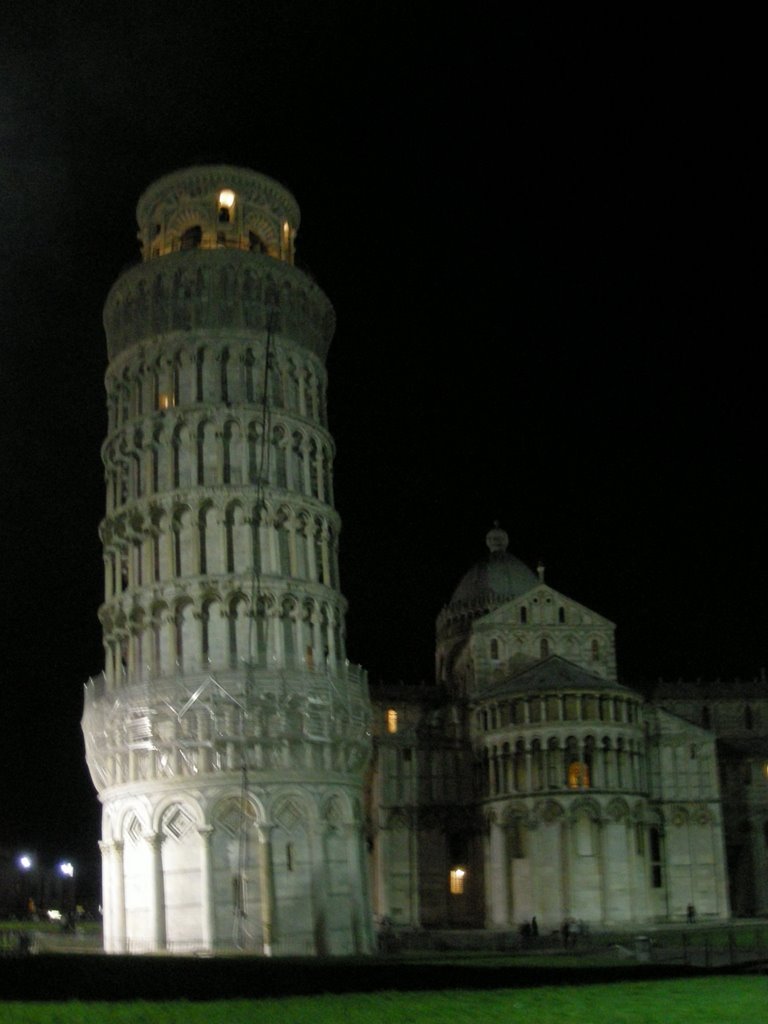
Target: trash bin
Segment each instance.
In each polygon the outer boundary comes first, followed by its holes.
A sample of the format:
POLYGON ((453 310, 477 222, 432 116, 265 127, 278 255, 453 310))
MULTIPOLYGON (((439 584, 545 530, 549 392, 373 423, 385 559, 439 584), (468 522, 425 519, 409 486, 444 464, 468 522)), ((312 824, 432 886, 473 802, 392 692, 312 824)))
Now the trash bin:
POLYGON ((651 953, 651 941, 649 937, 641 935, 635 937, 635 957, 638 962, 646 962, 650 961, 651 953))

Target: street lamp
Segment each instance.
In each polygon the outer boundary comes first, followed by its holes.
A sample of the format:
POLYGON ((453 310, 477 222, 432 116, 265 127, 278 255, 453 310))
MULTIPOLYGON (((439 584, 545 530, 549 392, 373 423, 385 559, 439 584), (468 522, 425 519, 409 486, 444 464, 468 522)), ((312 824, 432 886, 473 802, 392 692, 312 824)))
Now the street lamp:
POLYGON ((17 890, 18 900, 17 912, 23 916, 27 915, 32 918, 36 917, 39 900, 39 877, 35 858, 31 853, 23 852, 15 859, 23 881, 17 890))
POLYGON ((75 872, 73 864, 68 861, 63 861, 58 864, 58 869, 62 882, 62 902, 64 911, 65 929, 74 931, 76 918, 75 909, 76 908, 74 878, 75 872), (67 887, 69 890, 69 899, 64 899, 64 887, 66 878, 71 880, 67 887))

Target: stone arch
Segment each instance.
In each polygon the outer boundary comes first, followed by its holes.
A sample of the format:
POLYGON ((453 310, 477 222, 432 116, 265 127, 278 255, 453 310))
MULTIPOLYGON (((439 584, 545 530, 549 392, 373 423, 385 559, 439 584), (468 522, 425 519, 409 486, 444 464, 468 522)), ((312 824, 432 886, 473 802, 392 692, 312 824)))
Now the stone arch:
POLYGON ((189 429, 183 420, 177 423, 173 430, 171 438, 171 484, 174 489, 189 488, 192 484, 192 466, 189 429))
POLYGON ((608 804, 606 808, 606 817, 614 821, 619 821, 630 822, 632 815, 628 802, 621 798, 613 798, 608 804))
POLYGON ((249 610, 249 600, 243 592, 239 591, 229 597, 227 604, 227 613, 229 636, 229 664, 231 668, 236 668, 241 661, 251 659, 251 635, 249 610))
POLYGON ((129 839, 134 843, 151 832, 152 818, 152 810, 149 801, 146 797, 133 797, 123 805, 113 819, 113 837, 125 842, 129 839))
POLYGON ((273 519, 274 529, 276 537, 276 549, 278 561, 276 568, 279 575, 286 576, 293 576, 293 561, 291 551, 291 534, 293 530, 293 514, 288 506, 282 505, 277 509, 273 519))
POLYGON ((270 446, 261 444, 263 435, 261 424, 252 419, 247 426, 248 480, 251 484, 256 484, 269 478, 271 470, 269 464, 270 446))
POLYGON ((274 796, 268 807, 269 819, 272 825, 280 828, 287 832, 292 832, 299 828, 308 828, 317 824, 317 814, 313 802, 306 797, 299 789, 283 790, 274 796))
POLYGON ((265 217, 254 213, 248 219, 244 227, 249 239, 249 248, 252 252, 265 254, 275 259, 279 259, 279 234, 272 222, 265 217))
POLYGON ((291 435, 291 447, 290 474, 289 483, 295 491, 303 495, 308 494, 306 483, 308 470, 307 461, 307 438, 302 430, 297 429, 291 435))
POLYGON ((218 794, 207 809, 207 823, 212 825, 216 829, 232 837, 237 837, 244 823, 249 828, 261 827, 267 819, 264 805, 258 796, 249 791, 245 792, 238 788, 231 787, 218 794))
POLYGON ((196 478, 198 486, 209 486, 216 485, 219 481, 219 468, 218 449, 214 422, 210 417, 204 416, 198 422, 196 430, 196 478))
POLYGON ((674 805, 670 810, 669 815, 669 819, 672 825, 679 827, 689 824, 691 816, 688 809, 680 805, 674 805))
POLYGON ((182 578, 196 575, 197 571, 196 556, 197 540, 194 536, 192 510, 188 504, 178 504, 173 507, 172 518, 173 546, 173 569, 175 578, 182 578))
POLYGON ((551 823, 565 819, 565 812, 562 805, 557 801, 549 799, 538 803, 534 809, 537 819, 545 823, 551 823))
POLYGON ((270 461, 271 479, 277 488, 288 489, 288 458, 289 436, 284 426, 279 423, 273 427, 271 441, 271 456, 270 461))
POLYGON ((242 466, 243 462, 242 441, 242 433, 240 425, 237 420, 230 418, 225 421, 222 432, 223 454, 223 484, 239 485, 243 482, 242 466))
POLYGON ((569 818, 571 822, 575 821, 578 816, 583 815, 589 818, 592 822, 599 823, 602 821, 602 811, 598 802, 591 798, 583 797, 579 797, 572 802, 569 809, 569 818))
POLYGON ((186 791, 182 797, 177 793, 164 796, 152 810, 151 830, 158 834, 165 834, 163 826, 169 817, 169 812, 173 812, 174 808, 183 808, 190 825, 195 829, 204 825, 205 821, 203 810, 198 800, 186 791))
POLYGON ((206 593, 201 603, 201 653, 203 667, 216 666, 222 667, 228 665, 227 650, 228 642, 225 617, 219 595, 214 593, 206 593))
POLYGON ((239 499, 235 499, 226 506, 224 518, 225 532, 225 571, 229 573, 247 573, 251 567, 251 561, 249 547, 249 530, 243 506, 239 499))
POLYGON ((199 669, 200 665, 199 632, 194 613, 194 605, 190 597, 185 597, 176 601, 174 607, 175 653, 175 666, 182 672, 199 669))

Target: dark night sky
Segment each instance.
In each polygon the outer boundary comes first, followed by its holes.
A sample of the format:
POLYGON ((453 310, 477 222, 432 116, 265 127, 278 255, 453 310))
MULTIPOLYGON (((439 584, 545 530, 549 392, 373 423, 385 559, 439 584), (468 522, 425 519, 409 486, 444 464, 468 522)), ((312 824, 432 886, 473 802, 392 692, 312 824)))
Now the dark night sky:
POLYGON ((435 616, 467 568, 484 553, 484 535, 495 518, 508 530, 513 551, 530 564, 543 559, 549 583, 617 622, 621 679, 642 687, 657 677, 754 676, 766 662, 764 372, 760 369, 757 310, 759 121, 756 26, 642 14, 519 16, 514 5, 404 3, 253 2, 221 6, 166 3, 10 5, 0 16, 0 406, 3 744, 0 750, 0 847, 34 846, 54 854, 94 859, 99 809, 84 766, 79 724, 83 681, 103 666, 97 612, 103 583, 97 529, 104 505, 100 444, 105 433, 102 304, 113 279, 138 256, 134 213, 137 197, 157 176, 195 162, 228 162, 260 169, 287 184, 303 209, 298 253, 335 305, 339 322, 329 361, 331 426, 337 445, 336 502, 344 523, 341 564, 350 656, 385 681, 430 679, 435 616))

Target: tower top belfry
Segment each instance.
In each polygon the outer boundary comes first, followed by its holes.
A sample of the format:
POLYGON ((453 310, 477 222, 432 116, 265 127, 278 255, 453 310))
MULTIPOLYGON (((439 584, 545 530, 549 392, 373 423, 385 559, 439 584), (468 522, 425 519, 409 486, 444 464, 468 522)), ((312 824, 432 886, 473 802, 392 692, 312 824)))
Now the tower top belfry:
POLYGON ((242 168, 226 165, 193 167, 168 174, 151 185, 140 198, 137 207, 138 237, 141 243, 143 261, 147 261, 176 252, 194 249, 236 249, 262 253, 282 262, 293 263, 295 240, 300 221, 299 207, 289 191, 268 176, 242 168))
POLYGON ((203 332, 208 339, 223 338, 223 331, 271 333, 276 344, 308 350, 324 362, 335 328, 335 315, 330 301, 313 279, 294 265, 295 244, 300 218, 299 207, 290 192, 271 178, 250 170, 227 165, 193 167, 166 175, 146 190, 136 206, 143 260, 123 273, 114 284, 105 302, 104 319, 109 357, 112 362, 152 338, 169 340, 172 334, 203 332))

